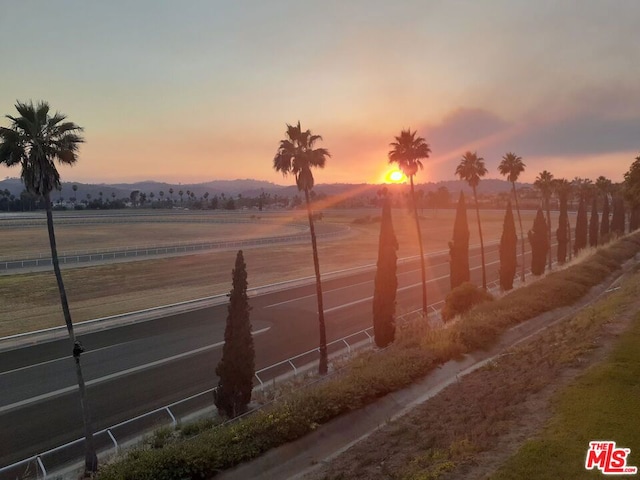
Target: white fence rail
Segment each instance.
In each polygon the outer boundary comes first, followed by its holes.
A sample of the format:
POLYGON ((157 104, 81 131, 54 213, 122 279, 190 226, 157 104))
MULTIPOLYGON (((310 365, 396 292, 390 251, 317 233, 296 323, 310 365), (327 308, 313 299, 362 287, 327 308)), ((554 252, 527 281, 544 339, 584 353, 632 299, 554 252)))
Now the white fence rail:
MULTIPOLYGON (((138 441, 140 437, 164 426, 175 427, 198 411, 214 411, 213 394, 215 388, 211 388, 197 394, 151 411, 94 433, 94 440, 99 456, 117 454, 122 448, 138 441)), ((81 467, 84 456, 84 437, 65 444, 4 467, 0 468, 0 480, 20 480, 57 478, 63 471, 74 472, 81 467)), ((269 382, 273 382, 306 372, 317 366, 318 359, 312 359, 313 355, 319 352, 319 348, 315 348, 254 372, 259 384, 254 390, 259 390, 268 387, 269 382)), ((350 355, 359 349, 373 345, 373 326, 333 341, 327 344, 330 357, 350 355)), ((441 301, 429 306, 431 313, 438 314, 437 307, 445 303, 441 301)), ((417 312, 410 312, 398 318, 399 320, 417 312)))
MULTIPOLYGON (((213 249, 237 248, 307 241, 310 239, 307 234, 278 236, 253 239, 212 242, 186 243, 167 246, 128 247, 117 250, 82 252, 66 252, 59 255, 60 264, 64 265, 136 258, 140 257, 189 253, 213 249)), ((36 258, 32 258, 0 261, 0 271, 7 271, 15 269, 34 268, 52 265, 52 258, 43 256, 36 258)), ((328 238, 342 235, 347 233, 349 228, 317 234, 321 238, 328 238)))

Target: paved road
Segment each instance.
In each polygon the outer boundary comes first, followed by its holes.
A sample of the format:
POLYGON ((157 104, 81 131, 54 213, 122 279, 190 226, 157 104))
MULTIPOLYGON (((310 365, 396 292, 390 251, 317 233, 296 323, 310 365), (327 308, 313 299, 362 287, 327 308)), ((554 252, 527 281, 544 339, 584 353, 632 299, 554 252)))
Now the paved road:
MULTIPOLYGON (((81 338, 88 351, 82 356, 90 406, 97 430, 215 386, 214 369, 220 357, 227 305, 213 307, 86 335, 81 338)), ((0 467, 83 436, 72 358, 65 355, 69 346, 64 340, 0 353, 0 467)), ((307 285, 251 298, 253 329, 255 333, 256 365, 259 369, 316 347, 318 338, 315 287, 307 285)), ((327 333, 330 341, 370 326, 374 271, 370 271, 324 282, 327 333)), ((418 262, 399 266, 398 310, 403 312, 417 309, 421 304, 420 271, 418 262)), ((429 258, 428 267, 428 294, 430 304, 441 300, 449 289, 449 269, 447 255, 429 258)), ((489 281, 497 279, 498 263, 497 245, 487 249, 487 272, 489 281)), ((480 284, 479 254, 472 251, 472 280, 480 284)))

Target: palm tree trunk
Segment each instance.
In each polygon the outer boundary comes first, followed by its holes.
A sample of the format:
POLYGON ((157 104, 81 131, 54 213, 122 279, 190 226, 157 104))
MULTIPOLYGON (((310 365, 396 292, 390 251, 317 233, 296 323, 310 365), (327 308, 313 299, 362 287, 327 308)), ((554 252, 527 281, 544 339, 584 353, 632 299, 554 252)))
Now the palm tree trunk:
POLYGON ((515 186, 515 182, 512 182, 513 193, 517 212, 521 236, 521 279, 524 284, 525 282, 525 241, 519 207, 517 194, 515 186))
POLYGON ((422 296, 422 311, 426 318, 428 314, 427 309, 426 274, 422 238, 418 214, 414 188, 413 175, 410 175, 410 185, 413 204, 414 215, 416 224, 416 228, 419 246, 421 266, 422 296))
POLYGON ((552 258, 551 237, 551 233, 550 210, 550 203, 549 198, 546 198, 546 209, 547 217, 548 239, 548 269, 551 270, 552 266, 552 258))
POLYGON ((473 190, 475 203, 477 216, 477 220, 480 240, 481 251, 482 273, 482 278, 483 288, 486 292, 487 288, 485 259, 483 238, 479 210, 479 205, 477 199, 476 187, 474 185, 473 190))
POLYGON ((312 243, 313 257, 316 281, 316 289, 318 309, 318 314, 320 341, 319 350, 320 350, 319 371, 319 375, 325 375, 328 371, 327 343, 326 338, 326 330, 323 307, 323 297, 317 247, 315 231, 308 189, 304 190, 312 243))
POLYGON ((85 384, 80 363, 80 355, 82 350, 76 341, 65 289, 59 265, 53 221, 51 203, 49 194, 45 194, 45 204, 47 219, 47 224, 53 265, 60 297, 63 313, 76 366, 76 373, 79 389, 85 436, 85 472, 97 472, 98 462, 93 439, 93 435, 87 401, 85 384))

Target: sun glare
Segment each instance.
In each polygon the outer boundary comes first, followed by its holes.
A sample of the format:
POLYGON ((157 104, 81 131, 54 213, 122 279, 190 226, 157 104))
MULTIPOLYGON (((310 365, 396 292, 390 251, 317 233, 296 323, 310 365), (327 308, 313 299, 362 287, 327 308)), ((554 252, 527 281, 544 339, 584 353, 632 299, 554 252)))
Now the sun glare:
POLYGON ((385 183, 401 183, 406 180, 404 173, 398 170, 392 170, 388 172, 387 173, 385 177, 385 183))

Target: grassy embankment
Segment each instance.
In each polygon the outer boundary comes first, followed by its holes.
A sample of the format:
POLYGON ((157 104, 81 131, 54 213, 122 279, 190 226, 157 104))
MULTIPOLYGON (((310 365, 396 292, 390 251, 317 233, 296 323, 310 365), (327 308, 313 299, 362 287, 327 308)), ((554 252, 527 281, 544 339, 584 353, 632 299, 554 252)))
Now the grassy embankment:
POLYGON ((283 398, 271 406, 241 421, 200 431, 191 427, 159 449, 141 449, 133 451, 103 469, 99 479, 163 479, 206 478, 221 470, 256 457, 267 450, 300 437, 340 414, 359 408, 422 377, 443 362, 474 350, 491 346, 503 331, 516 324, 550 310, 575 303, 640 249, 640 234, 636 233, 617 241, 589 256, 580 263, 548 275, 545 279, 513 292, 489 304, 485 304, 471 311, 450 328, 430 331, 421 336, 408 335, 381 353, 370 352, 359 357, 339 376, 314 388, 307 389, 283 398), (196 434, 195 438, 187 437, 196 434))
MULTIPOLYGON (((618 448, 631 448, 626 465, 640 468, 640 389, 638 381, 640 377, 640 314, 636 314, 631 328, 625 331, 607 360, 593 367, 556 397, 553 406, 553 417, 539 437, 529 441, 490 478, 497 480, 515 479, 546 480, 581 478, 603 478, 600 470, 585 471, 584 464, 589 441, 606 440, 615 441, 618 448)), ((636 275, 627 285, 627 297, 631 292, 638 300, 640 276, 636 275)), ((602 311, 601 321, 609 321, 615 312, 602 311)))
MULTIPOLYGON (((74 322, 78 322, 228 292, 236 252, 229 250, 166 258, 66 269, 63 274, 74 322)), ((154 223, 143 217, 134 222, 107 224, 79 223, 57 227, 59 251, 111 248, 154 243, 172 244, 178 241, 225 240, 292 233, 291 222, 305 225, 305 217, 277 216, 265 219, 272 223, 261 225, 231 224, 227 225, 177 222, 169 215, 164 222, 154 223)), ((57 287, 51 271, 0 276, 0 302, 4 307, 0 312, 0 336, 3 336, 62 325, 57 287)), ((318 243, 322 274, 351 267, 375 264, 378 246, 379 222, 353 224, 355 220, 377 211, 365 210, 356 212, 327 211, 318 226, 329 223, 350 227, 352 233, 348 237, 320 238, 318 243)), ((310 245, 305 243, 245 248, 250 287, 313 276, 310 245)), ((23 258, 38 252, 48 253, 47 229, 43 226, 3 229, 2 257, 23 258)), ((453 211, 426 212, 422 223, 426 252, 445 249, 451 234, 453 211)), ((416 255, 418 250, 413 219, 403 210, 394 210, 394 225, 400 244, 398 255, 402 258, 416 255)), ((486 241, 498 239, 502 228, 502 214, 498 212, 481 212, 486 241)), ((477 230, 471 222, 471 244, 477 243, 477 230)))

